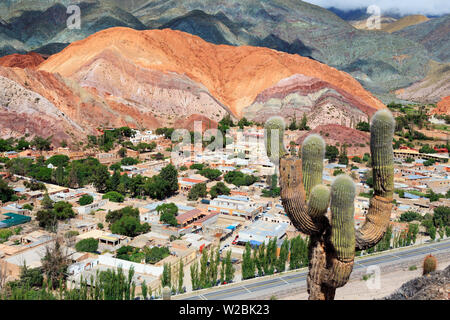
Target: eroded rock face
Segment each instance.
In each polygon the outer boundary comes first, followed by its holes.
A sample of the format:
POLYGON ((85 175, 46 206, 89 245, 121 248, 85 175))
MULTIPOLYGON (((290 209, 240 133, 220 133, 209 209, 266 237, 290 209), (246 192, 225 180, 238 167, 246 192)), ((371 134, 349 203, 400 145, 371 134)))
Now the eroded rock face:
POLYGON ((7 67, 29 68, 33 69, 37 67, 38 65, 44 61, 44 59, 41 55, 37 53, 31 52, 32 53, 24 54, 14 54, 5 56, 0 58, 0 66, 7 67))
MULTIPOLYGON (((68 142, 85 139, 88 134, 95 134, 95 129, 100 126, 113 127, 127 126, 140 129, 152 129, 163 126, 193 128, 194 121, 203 120, 203 130, 216 127, 218 121, 229 113, 235 119, 242 116, 244 110, 256 110, 251 118, 266 117, 273 113, 272 103, 280 105, 278 114, 291 115, 301 118, 304 112, 308 112, 308 125, 312 127, 332 123, 353 127, 360 121, 366 121, 368 116, 384 105, 347 74, 310 59, 265 48, 220 46, 208 43, 197 37, 178 31, 168 30, 155 30, 139 31, 127 28, 112 28, 95 34, 68 47, 40 64, 36 70, 0 67, 0 76, 6 78, 46 99, 53 107, 47 110, 57 110, 64 115, 58 120, 64 130, 56 129, 68 135, 68 142)), ((24 130, 6 119, 8 130, 19 135, 24 130)), ((21 101, 24 97, 16 91, 7 92, 11 100, 21 101)), ((28 121, 29 131, 39 126, 39 116, 34 123, 32 117, 28 121)), ((32 106, 25 105, 22 111, 33 110, 32 106)), ((8 108, 3 112, 13 112, 8 108)))
POLYGON ((424 103, 438 103, 443 97, 450 96, 450 63, 443 64, 434 62, 430 62, 430 70, 426 77, 406 88, 400 89, 395 92, 398 99, 409 100, 424 103))
POLYGON ((74 123, 52 103, 42 96, 32 91, 27 89, 15 82, 0 75, 0 86, 3 90, 0 90, 0 116, 1 122, 0 131, 0 135, 14 137, 28 133, 33 136, 35 134, 46 137, 53 135, 56 143, 70 139, 69 133, 74 132, 81 133, 83 129, 74 123))
POLYGON ((366 104, 358 98, 339 88, 338 87, 320 79, 306 76, 297 74, 280 81, 272 87, 265 90, 259 94, 251 106, 244 109, 243 114, 246 118, 260 122, 264 122, 273 115, 282 115, 289 124, 294 118, 299 122, 305 113, 308 120, 308 126, 314 128, 321 125, 332 124, 338 124, 349 127, 355 128, 358 123, 362 121, 368 121, 368 117, 374 113, 376 109, 366 104))
MULTIPOLYGON (((74 43, 61 52, 51 57, 40 66, 40 70, 59 73, 64 76, 95 87, 104 85, 100 82, 109 81, 108 77, 128 77, 127 72, 145 74, 145 69, 187 76, 192 81, 202 85, 222 104, 229 107, 235 116, 240 117, 244 108, 252 104, 256 97, 264 90, 271 87, 281 80, 295 74, 300 74, 321 79, 359 98, 365 104, 375 109, 384 108, 383 104, 368 92, 355 80, 350 75, 308 58, 259 47, 237 47, 207 43, 198 37, 183 32, 167 29, 138 31, 127 28, 112 28, 97 33, 83 40, 74 43), (92 75, 92 65, 100 62, 116 65, 117 74, 113 72, 103 75, 99 71, 92 75)), ((131 82, 122 81, 116 83, 116 90, 128 91, 139 84, 139 78, 131 82)))
POLYGON ((450 96, 446 96, 448 97, 444 97, 437 105, 437 108, 433 109, 432 112, 432 113, 445 115, 449 115, 450 113, 450 96))

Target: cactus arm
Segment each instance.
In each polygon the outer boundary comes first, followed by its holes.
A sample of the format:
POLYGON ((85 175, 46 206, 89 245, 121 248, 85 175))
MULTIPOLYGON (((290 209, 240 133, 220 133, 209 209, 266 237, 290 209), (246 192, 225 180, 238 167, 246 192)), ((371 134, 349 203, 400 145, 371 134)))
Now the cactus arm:
POLYGON ((324 217, 327 212, 330 200, 330 192, 329 188, 324 185, 320 184, 313 188, 309 197, 308 204, 308 214, 314 221, 318 221, 324 217))
POLYGON ((319 232, 320 228, 315 223, 308 213, 308 209, 306 203, 306 196, 302 180, 303 180, 302 173, 302 160, 297 158, 289 157, 280 159, 280 176, 281 198, 284 209, 295 227, 300 231, 308 235, 319 232))
POLYGON ((366 220, 361 228, 357 230, 355 234, 356 240, 356 249, 364 250, 374 246, 381 240, 386 230, 389 223, 392 206, 392 202, 394 187, 393 150, 392 141, 395 125, 394 118, 388 109, 384 109, 379 111, 373 116, 371 124, 371 141, 370 145, 373 171, 374 191, 374 197, 371 199, 366 220))
POLYGON ((325 153, 325 143, 323 139, 319 135, 313 134, 307 137, 304 141, 302 145, 302 163, 303 183, 307 198, 308 198, 310 194, 312 189, 318 184, 322 183, 323 175, 323 161, 325 153))
POLYGON ((325 242, 327 246, 326 251, 329 252, 329 262, 324 277, 324 284, 330 287, 335 288, 341 287, 347 283, 353 268, 355 247, 354 209, 354 200, 356 191, 355 185, 350 177, 345 175, 341 175, 336 178, 331 187, 331 199, 330 203, 331 217, 331 236, 325 242))

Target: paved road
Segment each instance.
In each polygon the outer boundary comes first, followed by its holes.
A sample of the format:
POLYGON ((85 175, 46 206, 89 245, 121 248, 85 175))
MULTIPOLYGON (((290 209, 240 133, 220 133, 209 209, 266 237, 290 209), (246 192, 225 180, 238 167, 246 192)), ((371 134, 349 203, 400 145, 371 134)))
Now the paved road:
MULTIPOLYGON (((245 284, 237 284, 231 287, 215 288, 200 292, 198 295, 187 295, 186 298, 179 297, 184 300, 225 300, 240 299, 238 300, 253 298, 270 294, 276 291, 286 290, 301 286, 306 286, 307 271, 303 270, 271 278, 264 277, 245 284)), ((424 256, 431 253, 436 254, 448 253, 450 257, 450 240, 447 240, 436 243, 423 245, 419 247, 405 248, 393 250, 370 257, 357 257, 355 260, 354 270, 365 268, 372 265, 386 265, 399 263, 424 256)))

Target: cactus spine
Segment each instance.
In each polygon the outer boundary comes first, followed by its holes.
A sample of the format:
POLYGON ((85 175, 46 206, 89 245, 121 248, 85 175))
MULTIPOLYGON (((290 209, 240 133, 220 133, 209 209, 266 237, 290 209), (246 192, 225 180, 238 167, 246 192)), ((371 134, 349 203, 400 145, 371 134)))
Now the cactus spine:
MULTIPOLYGON (((371 124, 371 149, 374 185, 374 196, 371 200, 365 223, 360 229, 355 230, 353 217, 354 213, 355 186, 351 178, 344 175, 338 176, 332 184, 331 190, 322 184, 323 159, 325 151, 325 143, 319 135, 310 135, 303 143, 301 154, 301 159, 284 153, 280 161, 280 174, 281 200, 288 216, 298 230, 310 236, 310 259, 309 272, 307 280, 310 299, 321 300, 329 300, 334 299, 335 289, 346 284, 353 268, 355 249, 367 249, 377 244, 382 238, 387 228, 392 207, 393 185, 393 158, 392 141, 395 122, 389 110, 385 109, 379 111, 373 116, 371 124), (329 206, 332 215, 329 219, 326 213, 329 206)), ((283 128, 278 117, 277 120, 271 119, 266 126, 266 146, 277 144, 281 146, 280 150, 284 150, 282 139, 278 136, 276 142, 270 142, 273 137, 268 134, 267 128, 283 128)), ((268 146, 268 157, 274 156, 268 146)))
POLYGON ((430 254, 431 255, 426 256, 423 262, 423 275, 436 271, 437 265, 437 261, 435 257, 430 254))

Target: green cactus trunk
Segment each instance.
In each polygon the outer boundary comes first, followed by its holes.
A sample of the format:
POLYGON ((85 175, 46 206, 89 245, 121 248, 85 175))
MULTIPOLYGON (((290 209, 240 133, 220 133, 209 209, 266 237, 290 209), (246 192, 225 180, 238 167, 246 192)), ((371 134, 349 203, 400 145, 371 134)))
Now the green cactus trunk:
POLYGON ((394 177, 393 175, 394 171, 392 138, 395 124, 389 111, 386 112, 380 111, 373 117, 371 127, 371 139, 370 146, 372 158, 373 176, 375 194, 387 198, 392 198, 394 189, 394 177))
POLYGON ((338 260, 346 262, 354 259, 355 245, 354 209, 355 186, 352 180, 347 176, 341 175, 336 178, 331 188, 331 203, 330 207, 332 214, 332 233, 331 240, 336 252, 338 260))
POLYGON ((317 185, 322 183, 323 169, 323 161, 325 150, 325 142, 320 136, 316 135, 309 135, 305 140, 302 146, 302 162, 303 182, 307 198, 308 198, 310 194, 312 189, 317 185))

